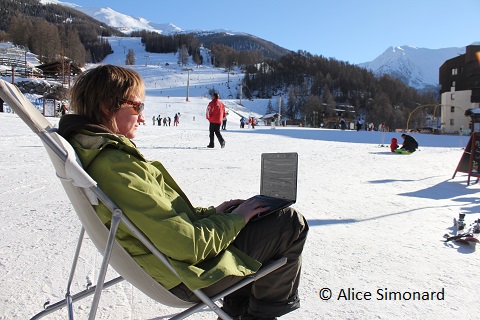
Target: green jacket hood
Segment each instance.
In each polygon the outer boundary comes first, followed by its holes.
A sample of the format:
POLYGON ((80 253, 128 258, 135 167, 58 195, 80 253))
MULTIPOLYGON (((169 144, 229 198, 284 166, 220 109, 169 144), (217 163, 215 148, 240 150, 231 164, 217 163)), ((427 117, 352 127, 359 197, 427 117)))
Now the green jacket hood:
POLYGON ((79 115, 70 114, 64 116, 60 119, 58 133, 72 144, 80 158, 84 168, 87 168, 100 152, 106 148, 111 147, 125 151, 130 154, 134 155, 143 160, 146 161, 144 157, 138 150, 133 142, 129 139, 121 135, 116 134, 101 124, 95 124, 91 118, 79 115))

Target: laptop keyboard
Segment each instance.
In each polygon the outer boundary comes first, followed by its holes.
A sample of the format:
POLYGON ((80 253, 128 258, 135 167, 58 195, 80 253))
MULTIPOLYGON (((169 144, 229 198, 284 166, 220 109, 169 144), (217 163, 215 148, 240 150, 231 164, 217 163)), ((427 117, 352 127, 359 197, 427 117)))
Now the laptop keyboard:
POLYGON ((260 199, 265 205, 266 206, 270 207, 270 211, 274 210, 277 208, 279 208, 285 206, 285 204, 290 203, 291 203, 291 200, 278 198, 271 197, 267 196, 258 195, 254 198, 260 199))

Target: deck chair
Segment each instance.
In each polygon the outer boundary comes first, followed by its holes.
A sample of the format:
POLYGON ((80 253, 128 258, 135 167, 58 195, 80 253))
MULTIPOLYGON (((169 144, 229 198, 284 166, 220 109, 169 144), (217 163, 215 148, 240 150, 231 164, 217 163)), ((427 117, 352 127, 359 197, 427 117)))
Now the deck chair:
POLYGON ((208 307, 222 319, 232 319, 217 305, 227 295, 262 277, 284 265, 288 261, 285 257, 275 261, 261 268, 256 274, 244 278, 239 282, 215 296, 209 297, 201 290, 192 291, 202 302, 194 303, 183 301, 164 288, 140 267, 115 239, 116 233, 120 222, 124 223, 149 250, 176 275, 180 278, 167 259, 123 213, 121 209, 98 187, 96 182, 84 171, 71 145, 57 133, 52 125, 25 97, 16 86, 0 79, 0 96, 17 114, 41 140, 45 147, 65 191, 82 225, 66 289, 65 299, 48 305, 31 319, 38 319, 67 306, 68 319, 74 319, 73 303, 94 294, 89 314, 89 319, 95 319, 97 309, 100 301, 102 290, 112 286, 124 280, 128 282, 152 299, 164 305, 184 309, 170 319, 183 319, 208 307), (96 284, 78 293, 72 295, 70 290, 84 237, 86 231, 89 237, 103 257, 102 263, 99 269, 96 284), (100 201, 112 212, 112 222, 109 230, 100 220, 93 207, 100 201), (107 269, 110 264, 120 276, 105 282, 107 269))

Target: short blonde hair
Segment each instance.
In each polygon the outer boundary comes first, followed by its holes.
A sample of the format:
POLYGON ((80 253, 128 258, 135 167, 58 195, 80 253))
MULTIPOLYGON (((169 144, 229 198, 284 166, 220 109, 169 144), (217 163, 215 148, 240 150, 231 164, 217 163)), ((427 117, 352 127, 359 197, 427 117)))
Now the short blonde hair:
POLYGON ((111 124, 113 128, 117 128, 115 120, 114 113, 119 110, 122 103, 119 100, 123 99, 128 100, 134 95, 139 95, 143 100, 145 93, 145 85, 140 75, 134 70, 118 66, 110 65, 100 65, 100 66, 90 69, 79 75, 72 88, 70 94, 70 106, 73 112, 77 114, 89 117, 97 124, 111 124))

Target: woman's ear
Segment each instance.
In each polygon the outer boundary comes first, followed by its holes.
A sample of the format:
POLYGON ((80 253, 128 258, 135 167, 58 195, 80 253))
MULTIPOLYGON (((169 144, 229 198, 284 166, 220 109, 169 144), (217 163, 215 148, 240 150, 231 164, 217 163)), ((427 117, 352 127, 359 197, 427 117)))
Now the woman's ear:
POLYGON ((107 119, 113 116, 113 112, 108 108, 107 108, 105 103, 101 101, 100 103, 99 101, 99 107, 101 114, 102 112, 102 117, 107 119))

